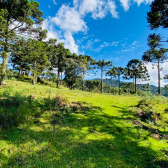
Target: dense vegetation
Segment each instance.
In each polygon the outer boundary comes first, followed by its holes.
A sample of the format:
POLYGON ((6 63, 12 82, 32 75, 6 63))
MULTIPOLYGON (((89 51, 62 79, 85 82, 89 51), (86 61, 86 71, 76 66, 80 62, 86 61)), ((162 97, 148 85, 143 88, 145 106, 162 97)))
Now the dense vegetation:
MULTIPOLYGON (((163 42, 161 35, 155 34, 149 35, 148 40, 149 50, 143 53, 142 60, 133 59, 129 61, 126 67, 118 67, 112 65, 112 61, 98 60, 93 60, 89 55, 78 55, 65 48, 63 43, 59 43, 56 39, 50 39, 46 40, 48 31, 41 28, 43 14, 39 9, 40 4, 32 0, 0 0, 0 52, 3 62, 0 66, 1 79, 0 94, 0 167, 67 167, 88 167, 90 168, 95 167, 154 168, 168 168, 168 98, 160 96, 165 94, 165 90, 161 89, 160 80, 161 63, 167 62, 167 49, 161 47, 163 42), (158 90, 154 86, 137 84, 137 80, 149 80, 149 75, 144 62, 152 62, 158 71, 158 90), (99 70, 101 73, 101 79, 95 80, 85 80, 86 75, 93 73, 97 74, 99 70), (134 82, 121 82, 121 79, 132 79, 134 82), (13 65, 11 69, 7 68, 9 64, 13 65), (103 80, 105 74, 109 79, 103 80), (118 78, 117 82, 114 78, 118 78)), ((160 27, 167 28, 167 23, 168 3, 164 0, 154 0, 151 4, 151 10, 148 14, 147 18, 152 30, 160 27)), ((168 74, 163 79, 168 80, 168 74)))
MULTIPOLYGON (((138 90, 145 91, 149 91, 154 94, 157 95, 158 91, 158 87, 157 87, 153 85, 149 85, 148 87, 148 84, 137 84, 137 90, 140 91, 138 90)), ((117 91, 118 84, 118 80, 114 79, 113 80, 109 79, 103 79, 103 84, 106 85, 105 87, 104 85, 104 92, 107 93, 106 88, 107 85, 108 86, 112 88, 114 87, 117 91)), ((166 96, 167 98, 167 90, 163 87, 161 87, 161 94, 162 96, 166 96)), ((124 90, 126 88, 124 87, 131 84, 132 83, 126 82, 121 81, 121 86, 124 90)), ((96 81, 100 81, 100 79, 98 78, 96 78, 92 80, 96 81)), ((134 85, 132 85, 130 91, 133 90, 134 85)), ((109 88, 108 89, 109 91, 109 88)))
POLYGON ((49 86, 39 85, 34 86, 29 83, 11 80, 9 80, 6 87, 0 90, 1 118, 4 117, 3 123, 1 123, 1 128, 8 127, 7 131, 1 130, 0 149, 0 163, 2 167, 82 167, 126 167, 130 168, 139 167, 145 168, 162 167, 168 167, 167 151, 168 147, 168 139, 167 134, 168 130, 167 123, 168 122, 167 105, 168 101, 166 98, 149 95, 143 95, 143 97, 132 95, 123 96, 119 95, 113 96, 109 94, 105 94, 101 95, 96 93, 90 93, 77 90, 72 90, 62 87, 58 89, 49 86))

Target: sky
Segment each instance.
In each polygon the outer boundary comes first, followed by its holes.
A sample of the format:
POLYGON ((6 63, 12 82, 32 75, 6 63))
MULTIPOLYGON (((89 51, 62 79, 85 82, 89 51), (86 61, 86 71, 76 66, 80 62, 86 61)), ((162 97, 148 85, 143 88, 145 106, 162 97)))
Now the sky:
MULTIPOLYGON (((150 11, 150 4, 153 0, 47 0, 37 0, 40 4, 40 10, 43 11, 43 17, 44 19, 43 28, 48 30, 48 38, 56 38, 59 42, 63 42, 66 48, 69 48, 72 53, 88 55, 96 60, 103 59, 112 61, 114 66, 120 66, 125 67, 131 59, 141 59, 144 52, 148 50, 147 39, 148 35, 155 32, 160 34, 166 38, 166 30, 160 28, 159 30, 155 31, 150 30, 149 24, 147 22, 147 12, 150 11)), ((152 69, 152 65, 150 62, 147 66, 150 76, 150 81, 149 83, 157 86, 157 69, 152 69)), ((168 71, 168 63, 163 63, 163 70, 161 73, 162 78, 168 71)), ((86 76, 86 79, 100 78, 100 73, 98 73, 97 76, 89 75, 91 76, 86 76)), ((160 85, 164 86, 168 82, 162 80, 160 85)))
MULTIPOLYGON (((59 42, 63 42, 66 48, 69 48, 72 53, 87 55, 91 56, 95 60, 103 59, 112 61, 114 66, 120 66, 125 67, 131 59, 141 59, 144 52, 148 50, 147 39, 148 35, 155 32, 160 33, 163 37, 167 38, 166 34, 167 30, 160 28, 156 32, 156 30, 151 31, 149 25, 147 22, 147 12, 150 11, 150 5, 153 0, 37 0, 40 4, 40 9, 43 13, 44 22, 42 26, 43 28, 48 30, 48 38, 56 38, 59 42)), ((152 69, 152 63, 147 65, 149 73, 151 77, 150 84, 157 85, 157 69, 152 69)), ((163 63, 163 70, 161 73, 162 78, 168 71, 168 63, 163 63)), ((87 76, 86 79, 96 78, 100 77, 100 73, 96 76, 87 76)), ((162 80, 160 85, 164 86, 167 82, 162 80)))

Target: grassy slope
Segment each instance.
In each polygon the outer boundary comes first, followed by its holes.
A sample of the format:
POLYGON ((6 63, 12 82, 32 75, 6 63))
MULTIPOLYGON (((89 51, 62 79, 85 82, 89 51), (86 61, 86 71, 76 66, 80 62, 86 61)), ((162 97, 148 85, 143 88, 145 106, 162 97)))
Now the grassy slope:
MULTIPOLYGON (((128 119, 134 118, 127 110, 128 107, 136 105, 141 98, 137 96, 114 96, 106 94, 102 95, 98 94, 79 91, 70 91, 69 89, 65 88, 58 89, 40 85, 34 86, 28 83, 16 81, 8 81, 8 85, 13 89, 7 89, 12 93, 15 91, 21 92, 25 95, 32 95, 37 98, 59 95, 65 98, 72 104, 75 102, 81 102, 82 106, 87 108, 83 114, 79 109, 79 113, 75 113, 65 114, 63 118, 59 119, 59 123, 56 127, 56 133, 53 137, 53 126, 49 123, 51 112, 45 111, 40 117, 40 122, 35 124, 31 123, 27 125, 21 125, 17 128, 5 132, 1 132, 0 139, 0 167, 40 167, 49 168, 53 167, 62 168, 74 168, 78 167, 85 168, 105 168, 114 167, 116 168, 155 167, 156 163, 161 160, 165 160, 165 153, 161 151, 168 149, 168 144, 166 140, 159 141, 147 136, 148 131, 141 130, 141 138, 139 139, 139 131, 128 119)), ((162 111, 167 106, 162 104, 162 111)), ((4 89, 0 89, 1 93, 4 89)))

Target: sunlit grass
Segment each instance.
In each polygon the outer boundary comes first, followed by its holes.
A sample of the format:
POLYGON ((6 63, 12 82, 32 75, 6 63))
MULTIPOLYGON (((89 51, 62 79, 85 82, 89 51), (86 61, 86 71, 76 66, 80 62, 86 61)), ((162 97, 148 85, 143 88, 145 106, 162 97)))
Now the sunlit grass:
MULTIPOLYGON (((158 140, 150 136, 150 131, 139 128, 131 122, 135 119, 134 113, 127 110, 130 106, 135 107, 142 98, 142 97, 132 95, 122 96, 115 96, 108 94, 99 94, 74 90, 69 90, 68 88, 60 87, 59 89, 46 86, 38 85, 34 86, 29 83, 9 80, 6 88, 0 89, 0 93, 7 89, 12 94, 19 92, 25 96, 31 95, 37 99, 50 97, 51 99, 57 96, 61 96, 67 101, 69 105, 77 105, 77 112, 69 111, 68 113, 64 113, 62 117, 58 118, 59 122, 55 127, 55 133, 53 136, 53 126, 50 122, 53 111, 44 111, 38 118, 39 122, 35 123, 33 122, 34 118, 28 124, 22 124, 17 128, 6 131, 1 131, 0 140, 0 167, 24 167, 65 168, 75 168, 79 167, 84 168, 108 168, 112 167, 117 168, 135 168, 160 167, 161 163, 166 164, 168 160, 167 159, 166 153, 168 146, 167 140, 164 139, 158 140), (80 109, 77 103, 82 104, 80 109)), ((156 104, 151 102, 153 108, 160 112, 164 112, 167 107, 166 99, 165 102, 156 104)))

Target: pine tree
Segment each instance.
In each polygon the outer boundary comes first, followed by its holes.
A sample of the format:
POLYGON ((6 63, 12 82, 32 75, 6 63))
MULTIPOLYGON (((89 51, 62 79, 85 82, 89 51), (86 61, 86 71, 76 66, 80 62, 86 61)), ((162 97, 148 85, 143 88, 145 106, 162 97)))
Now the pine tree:
POLYGON ((26 0, 1 0, 0 3, 0 31, 0 41, 1 47, 3 51, 2 57, 3 59, 3 65, 1 79, 1 85, 6 85, 6 80, 5 82, 7 65, 8 54, 10 50, 12 44, 12 40, 16 33, 20 32, 24 32, 30 29, 30 27, 34 24, 39 24, 43 21, 42 17, 43 13, 38 9, 39 7, 39 3, 35 1, 31 0, 32 1, 26 0))
POLYGON ((127 73, 125 75, 125 79, 133 79, 135 82, 135 90, 134 90, 136 94, 137 86, 136 88, 137 83, 137 79, 139 79, 148 80, 149 78, 148 70, 147 69, 144 63, 141 61, 137 59, 133 59, 129 61, 127 65, 127 73))

